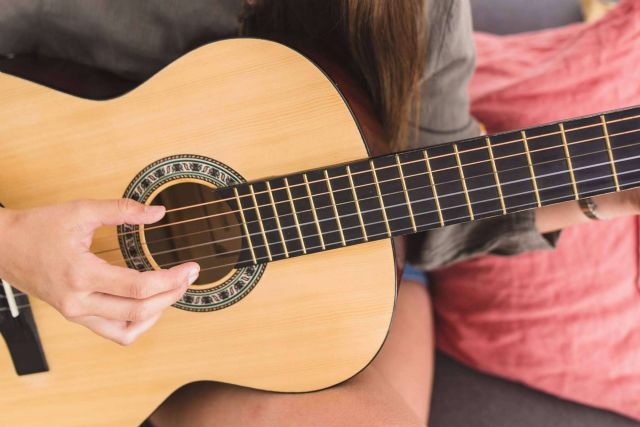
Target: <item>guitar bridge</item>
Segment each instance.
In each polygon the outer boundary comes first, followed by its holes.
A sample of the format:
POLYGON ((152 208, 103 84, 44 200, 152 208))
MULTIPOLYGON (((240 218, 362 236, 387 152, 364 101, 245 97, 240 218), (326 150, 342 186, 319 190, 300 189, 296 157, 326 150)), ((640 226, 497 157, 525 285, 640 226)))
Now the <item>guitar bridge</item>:
POLYGON ((49 371, 48 366, 27 295, 14 289, 7 282, 3 281, 0 289, 0 332, 8 347, 16 372, 19 376, 49 371))

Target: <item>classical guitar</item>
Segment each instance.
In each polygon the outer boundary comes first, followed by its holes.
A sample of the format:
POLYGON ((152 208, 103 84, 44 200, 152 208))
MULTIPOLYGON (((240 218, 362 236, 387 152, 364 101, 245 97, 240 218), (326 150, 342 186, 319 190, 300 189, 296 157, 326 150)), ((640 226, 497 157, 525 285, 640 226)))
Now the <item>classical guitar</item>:
POLYGON ((108 262, 140 270, 151 270, 195 259, 202 267, 201 277, 152 330, 130 347, 120 347, 64 319, 53 308, 4 284, 0 304, 0 329, 7 346, 0 351, 0 426, 133 426, 139 424, 175 389, 192 381, 209 380, 280 392, 302 392, 326 388, 346 380, 367 366, 383 344, 392 318, 396 285, 396 269, 391 237, 623 189, 640 186, 640 107, 523 130, 401 153, 370 156, 367 145, 381 140, 379 128, 361 93, 345 82, 345 75, 325 61, 323 68, 285 45, 260 40, 240 38, 207 45, 178 60, 132 92, 108 101, 93 101, 70 96, 9 75, 0 75, 0 139, 2 146, 0 202, 10 208, 25 208, 85 198, 131 198, 145 203, 166 205, 168 213, 160 223, 144 227, 126 225, 98 230, 91 249, 108 262))

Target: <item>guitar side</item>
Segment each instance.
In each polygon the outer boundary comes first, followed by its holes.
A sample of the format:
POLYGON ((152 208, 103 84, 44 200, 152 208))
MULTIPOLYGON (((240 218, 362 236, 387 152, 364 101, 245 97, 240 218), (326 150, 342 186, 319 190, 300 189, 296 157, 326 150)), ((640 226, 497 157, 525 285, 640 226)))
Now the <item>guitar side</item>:
MULTIPOLYGON (((210 157, 232 167, 249 181, 354 160, 368 156, 362 136, 349 108, 326 76, 306 58, 279 44, 246 39, 220 42, 202 48, 177 61, 130 94, 108 101, 89 101, 62 94, 7 75, 0 75, 0 138, 4 150, 0 173, 0 202, 11 208, 23 208, 88 198, 119 198, 138 172, 158 159, 179 154, 195 154, 210 157)), ((0 352, 0 425, 103 426, 137 425, 175 389, 192 381, 213 380, 273 391, 298 392, 325 388, 350 378, 371 362, 387 335, 395 298, 395 265, 390 241, 381 241, 268 264, 256 287, 240 302, 216 312, 196 313, 170 308, 151 331, 130 347, 119 347, 66 320, 46 304, 32 298, 32 306, 51 371, 17 377, 6 349, 0 352)), ((105 228, 96 232, 95 252, 118 247, 115 228, 105 228)))

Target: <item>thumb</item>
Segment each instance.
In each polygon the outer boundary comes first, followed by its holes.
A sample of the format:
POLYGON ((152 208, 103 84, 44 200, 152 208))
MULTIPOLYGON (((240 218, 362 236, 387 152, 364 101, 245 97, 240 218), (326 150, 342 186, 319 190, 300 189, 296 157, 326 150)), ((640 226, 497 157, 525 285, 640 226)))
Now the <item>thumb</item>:
POLYGON ((91 212, 97 226, 131 224, 150 224, 159 221, 164 216, 166 209, 162 206, 153 206, 141 204, 131 199, 120 199, 116 200, 99 200, 86 202, 91 212))

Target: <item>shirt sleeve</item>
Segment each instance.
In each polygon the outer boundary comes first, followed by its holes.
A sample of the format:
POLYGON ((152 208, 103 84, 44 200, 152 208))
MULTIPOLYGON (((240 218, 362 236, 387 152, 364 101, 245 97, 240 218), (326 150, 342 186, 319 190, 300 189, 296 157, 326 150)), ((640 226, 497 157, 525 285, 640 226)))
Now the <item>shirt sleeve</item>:
MULTIPOLYGON (((470 114, 468 84, 475 67, 475 48, 473 40, 470 4, 468 0, 432 0, 427 3, 427 51, 425 73, 421 82, 421 102, 416 135, 408 140, 408 148, 416 148, 480 136, 480 127, 470 114)), ((410 262, 426 270, 431 270, 484 254, 513 255, 527 251, 553 249, 559 234, 542 235, 537 231, 534 212, 530 211, 436 229, 410 237, 408 256, 410 262)))

